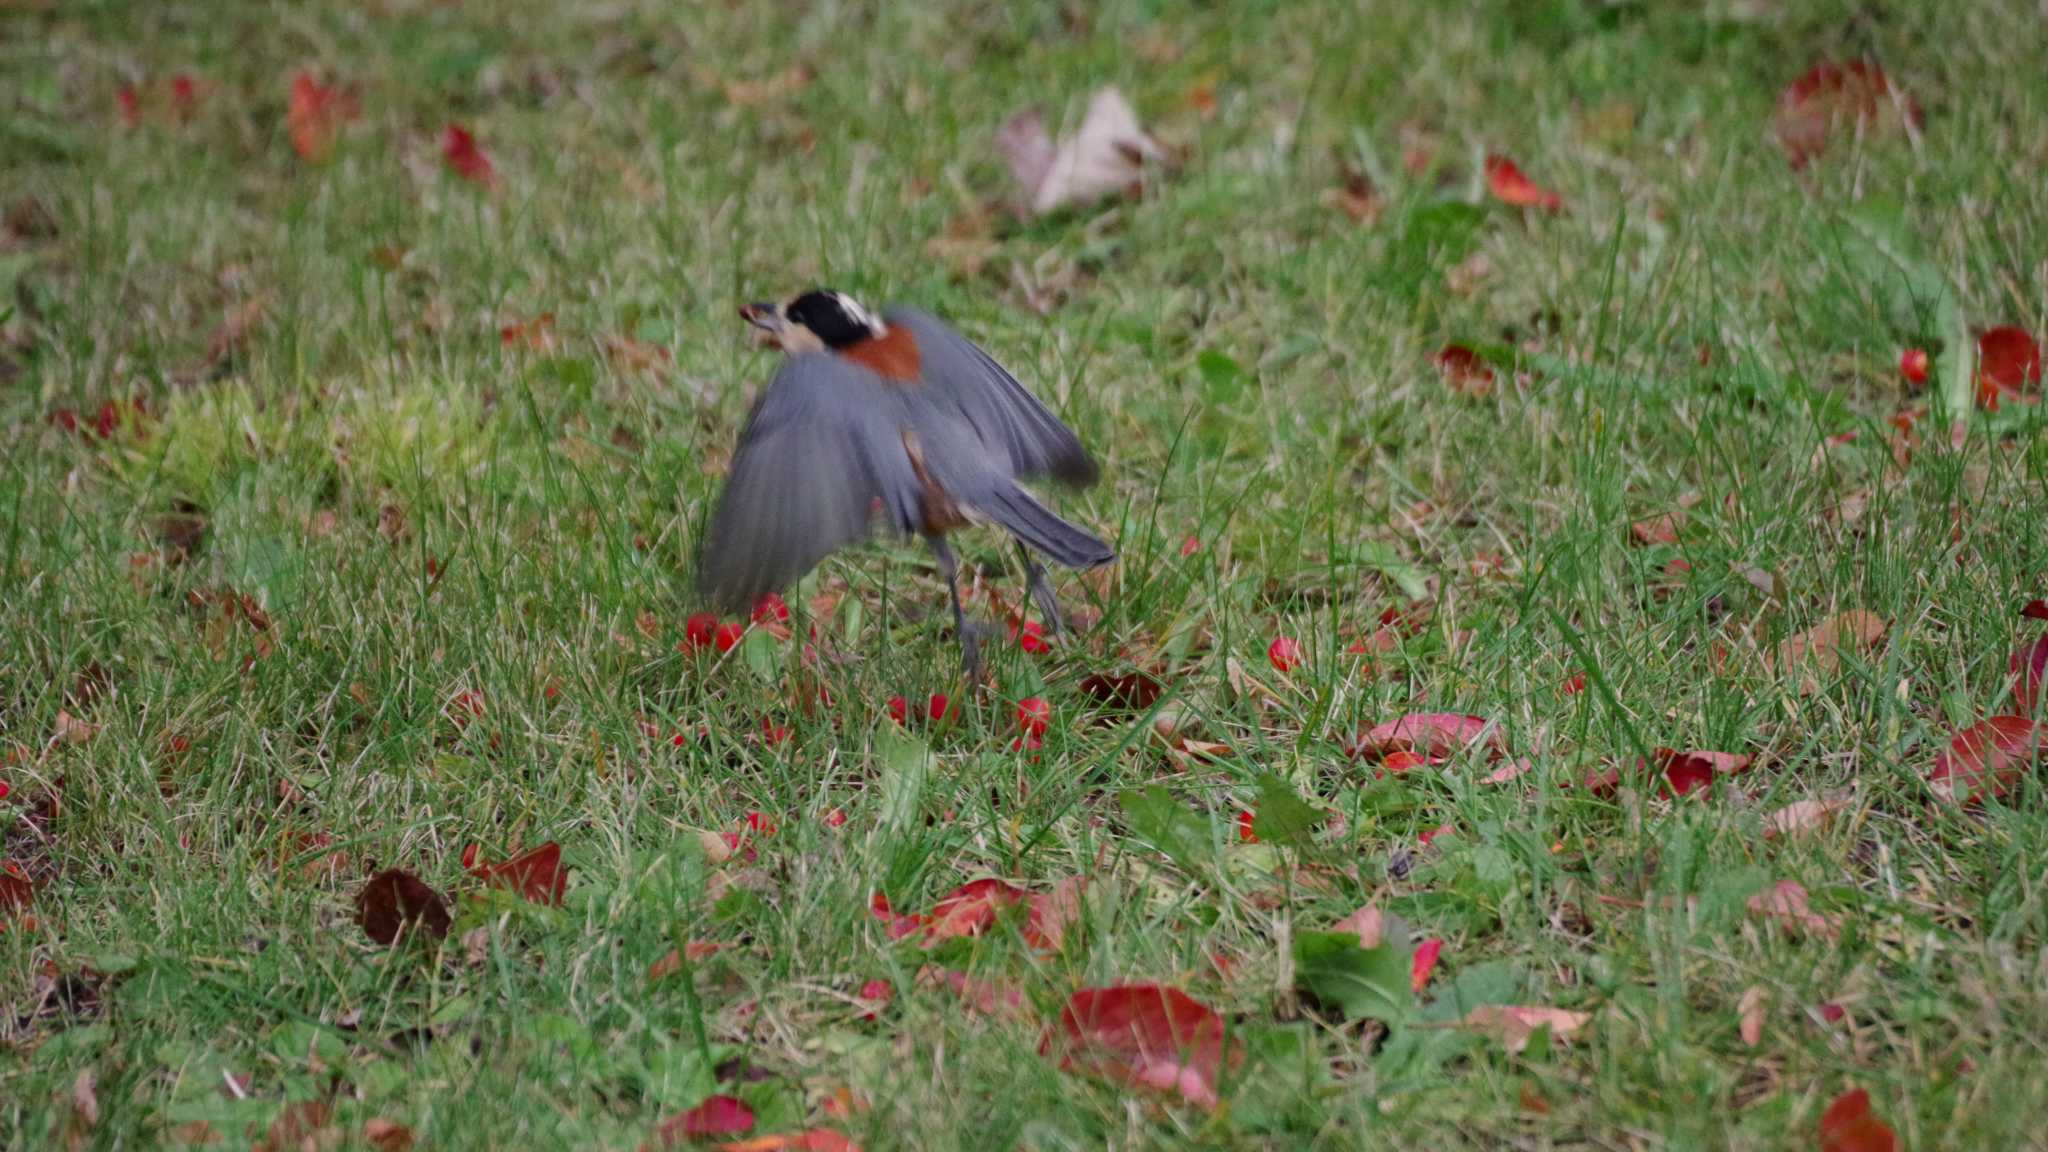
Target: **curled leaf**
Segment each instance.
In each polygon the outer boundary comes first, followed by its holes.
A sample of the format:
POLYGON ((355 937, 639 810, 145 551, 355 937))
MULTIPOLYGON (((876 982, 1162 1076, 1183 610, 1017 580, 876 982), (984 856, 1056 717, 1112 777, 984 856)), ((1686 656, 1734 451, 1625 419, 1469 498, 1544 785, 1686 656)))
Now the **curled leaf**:
POLYGON ((1749 910, 1758 915, 1777 920, 1793 929, 1824 936, 1836 935, 1837 927, 1834 922, 1810 909, 1807 892, 1800 883, 1790 880, 1782 880, 1751 898, 1748 903, 1749 910))
POLYGON ((1033 109, 1016 114, 1001 130, 996 141, 1021 191, 1027 216, 1041 216, 1068 206, 1082 206, 1107 197, 1126 194, 1144 183, 1147 163, 1161 159, 1165 150, 1143 130, 1133 109, 1118 89, 1110 87, 1096 91, 1077 133, 1055 144, 1046 127, 1043 112, 1033 109))
POLYGON ((1660 747, 1656 752, 1659 766, 1673 794, 1683 795, 1710 785, 1716 776, 1737 774, 1749 766, 1753 758, 1749 756, 1715 751, 1678 751, 1660 747))

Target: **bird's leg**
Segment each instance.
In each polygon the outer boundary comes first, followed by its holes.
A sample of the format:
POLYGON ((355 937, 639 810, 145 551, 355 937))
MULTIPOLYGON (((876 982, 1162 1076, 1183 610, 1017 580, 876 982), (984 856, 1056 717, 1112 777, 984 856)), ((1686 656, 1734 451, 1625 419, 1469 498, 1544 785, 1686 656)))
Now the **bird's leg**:
POLYGON ((965 614, 960 597, 956 559, 949 545, 943 537, 935 535, 928 538, 941 573, 948 585, 955 622, 957 637, 962 647, 963 664, 970 686, 980 685, 984 670, 980 653, 981 626, 968 620, 965 614))
POLYGON ((1064 631, 1064 623, 1056 596, 1043 566, 1039 564, 1027 545, 1020 540, 1016 543, 1027 570, 1027 588, 1029 596, 1036 604, 1044 618, 1046 631, 1055 638, 1064 631))

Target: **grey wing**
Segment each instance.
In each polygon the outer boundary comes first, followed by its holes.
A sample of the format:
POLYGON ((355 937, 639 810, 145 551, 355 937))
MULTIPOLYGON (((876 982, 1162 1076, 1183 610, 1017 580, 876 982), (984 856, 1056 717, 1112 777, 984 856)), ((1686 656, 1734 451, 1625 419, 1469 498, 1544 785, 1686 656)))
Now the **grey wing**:
POLYGON ((831 552, 866 535, 878 498, 887 517, 902 530, 914 522, 918 488, 901 443, 901 401, 893 389, 864 368, 822 352, 789 357, 748 416, 723 492, 699 547, 696 580, 698 594, 726 612, 748 609, 763 593, 785 589, 831 552))
POLYGON ((911 309, 895 309, 884 315, 885 324, 905 326, 914 335, 920 355, 927 402, 954 407, 987 446, 1005 455, 1011 474, 1022 477, 1049 476, 1080 487, 1095 483, 1100 472, 1072 430, 1012 375, 978 347, 936 317, 911 309))

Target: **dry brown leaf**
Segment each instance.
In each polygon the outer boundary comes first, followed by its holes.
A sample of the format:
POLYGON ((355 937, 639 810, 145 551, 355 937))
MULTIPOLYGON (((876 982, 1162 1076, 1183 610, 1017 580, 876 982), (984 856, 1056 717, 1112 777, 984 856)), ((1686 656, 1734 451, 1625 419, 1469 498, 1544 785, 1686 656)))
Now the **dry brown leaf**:
POLYGON ((55 720, 55 741, 73 745, 82 744, 92 739, 100 729, 98 725, 74 716, 67 711, 60 709, 55 720))
POLYGON ((1070 205, 1085 205, 1110 196, 1125 194, 1145 181, 1146 164, 1164 158, 1164 150, 1141 126, 1133 109, 1118 89, 1109 87, 1096 91, 1077 133, 1056 143, 1051 139, 1042 112, 1034 108, 1014 115, 998 133, 997 144, 1023 194, 1026 216, 1040 216, 1070 205))
POLYGON ((1536 1030, 1547 1027, 1553 1040, 1564 1041, 1593 1018, 1591 1014, 1541 1006, 1484 1005, 1469 1012, 1461 1022, 1465 1029, 1498 1038, 1510 1055, 1524 1051, 1536 1030))
POLYGON ((1368 904, 1359 908, 1351 914, 1332 925, 1330 931, 1355 935, 1362 949, 1370 950, 1379 947, 1382 941, 1384 928, 1383 916, 1376 904, 1368 904))
POLYGON ((1753 896, 1747 904, 1751 912, 1780 921, 1792 929, 1827 936, 1834 936, 1838 930, 1834 922, 1810 909, 1807 892, 1800 883, 1790 880, 1781 880, 1768 889, 1753 896))
POLYGON ((1767 1010, 1768 993, 1763 985, 1753 985, 1743 993, 1738 1004, 1738 1026, 1740 1036, 1746 1046, 1753 1048, 1760 1044, 1767 1010))
POLYGON ((1791 835, 1819 829, 1825 826, 1835 813, 1847 806, 1847 795, 1838 794, 1819 798, 1797 801, 1775 810, 1765 817, 1766 835, 1774 837, 1791 835))
POLYGON ((380 1152, 410 1152, 414 1145, 414 1134, 408 1126, 379 1117, 368 1120, 363 1127, 364 1140, 380 1152))
POLYGON ((1839 668, 1842 650, 1859 651, 1871 647, 1887 633, 1888 621, 1875 613, 1861 609, 1853 609, 1833 616, 1815 627, 1787 638, 1780 644, 1773 655, 1772 668, 1781 675, 1802 670, 1800 692, 1809 695, 1820 690, 1820 677, 1830 675, 1839 668))

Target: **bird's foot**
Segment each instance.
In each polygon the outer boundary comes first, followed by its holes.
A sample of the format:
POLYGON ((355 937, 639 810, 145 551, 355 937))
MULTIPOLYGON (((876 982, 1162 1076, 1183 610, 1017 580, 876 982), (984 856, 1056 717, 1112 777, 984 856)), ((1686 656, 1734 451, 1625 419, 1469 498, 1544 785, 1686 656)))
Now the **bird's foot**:
POLYGON ((987 670, 980 642, 995 635, 995 629, 982 623, 963 619, 957 629, 959 642, 961 646, 963 671, 971 689, 979 687, 985 680, 987 670))

